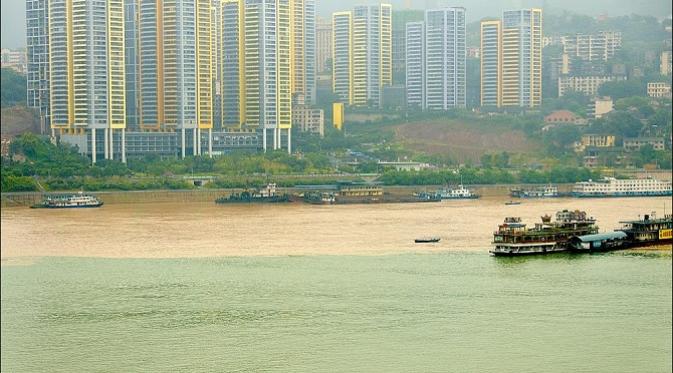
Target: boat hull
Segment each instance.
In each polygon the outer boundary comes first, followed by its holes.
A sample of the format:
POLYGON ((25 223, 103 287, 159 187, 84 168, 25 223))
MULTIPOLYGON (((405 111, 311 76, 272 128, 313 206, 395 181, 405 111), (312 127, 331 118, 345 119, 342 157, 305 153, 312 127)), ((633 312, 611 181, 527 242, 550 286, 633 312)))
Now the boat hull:
POLYGON ((97 208, 102 207, 104 203, 101 202, 101 203, 93 205, 68 206, 56 206, 40 205, 36 205, 30 207, 33 209, 78 209, 97 208))
POLYGON ((540 244, 518 245, 498 245, 493 249, 488 252, 493 256, 522 256, 543 255, 553 253, 564 252, 568 251, 567 246, 556 243, 538 243, 540 244))

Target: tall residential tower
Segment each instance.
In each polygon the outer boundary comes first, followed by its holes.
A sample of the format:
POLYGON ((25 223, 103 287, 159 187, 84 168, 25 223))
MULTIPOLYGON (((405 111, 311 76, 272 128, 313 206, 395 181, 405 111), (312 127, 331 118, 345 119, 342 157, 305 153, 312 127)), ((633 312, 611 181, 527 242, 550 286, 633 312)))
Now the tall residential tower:
POLYGON ((407 68, 407 106, 421 108, 425 110, 446 110, 453 108, 466 106, 466 41, 465 8, 444 8, 425 11, 425 22, 415 22, 407 24, 407 60, 409 64, 407 68))
POLYGON ((482 51, 481 80, 482 106, 533 108, 541 106, 542 96, 542 52, 543 22, 541 9, 525 9, 504 12, 502 21, 485 21, 481 23, 482 51))
POLYGON ((124 0, 88 0, 84 1, 66 0, 50 0, 48 13, 49 25, 51 128, 61 134, 87 133, 91 135, 90 148, 94 164, 101 149, 105 159, 114 159, 117 152, 114 144, 115 132, 121 134, 121 157, 124 162, 125 152, 123 148, 126 125, 125 96, 124 19, 124 0), (99 145, 101 133, 103 136, 102 150, 99 145))
POLYGON ((388 4, 382 4, 375 6, 358 6, 353 11, 333 13, 333 90, 343 102, 358 106, 380 106, 382 87, 392 85, 392 7, 388 4))

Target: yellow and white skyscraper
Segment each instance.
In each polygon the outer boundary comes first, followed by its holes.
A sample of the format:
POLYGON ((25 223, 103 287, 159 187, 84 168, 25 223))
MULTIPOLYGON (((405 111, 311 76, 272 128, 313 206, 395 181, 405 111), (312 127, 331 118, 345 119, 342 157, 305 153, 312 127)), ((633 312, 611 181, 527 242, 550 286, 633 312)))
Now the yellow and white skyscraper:
POLYGON ((387 3, 374 6, 359 6, 351 11, 334 13, 332 18, 333 28, 333 91, 344 102, 350 105, 363 106, 381 106, 382 87, 392 85, 392 7, 387 3))
POLYGON ((101 147, 104 159, 114 159, 116 154, 120 154, 121 160, 125 162, 125 152, 123 148, 126 125, 125 97, 124 18, 124 0, 51 0, 48 5, 50 65, 50 103, 52 115, 51 126, 52 130, 64 134, 87 133, 92 137, 88 144, 94 164, 101 147), (114 138, 118 134, 121 139, 121 146, 115 147, 114 138), (99 135, 102 131, 103 141, 101 146, 99 135))
POLYGON ((245 82, 245 97, 244 114, 246 127, 254 127, 262 132, 263 148, 266 152, 268 147, 267 136, 270 130, 273 135, 273 149, 281 149, 282 130, 287 130, 287 149, 291 152, 292 104, 292 73, 291 0, 245 0, 243 28, 244 60, 243 75, 245 82))
POLYGON ((481 106, 534 108, 541 105, 542 97, 542 48, 543 28, 542 9, 533 9, 504 11, 502 21, 483 21, 481 25, 481 106))

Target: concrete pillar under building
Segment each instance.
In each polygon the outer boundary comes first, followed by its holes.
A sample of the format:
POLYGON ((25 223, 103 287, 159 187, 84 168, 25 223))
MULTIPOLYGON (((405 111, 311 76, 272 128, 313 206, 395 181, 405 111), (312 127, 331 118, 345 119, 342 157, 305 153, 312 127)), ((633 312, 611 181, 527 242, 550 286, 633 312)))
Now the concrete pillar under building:
POLYGON ((197 135, 198 129, 196 128, 194 128, 192 132, 193 132, 192 147, 193 145, 192 154, 193 156, 197 156, 198 154, 197 135))
POLYGON ((266 152, 267 150, 267 130, 265 127, 262 131, 263 137, 263 151, 266 152))
POLYGON ((121 159, 122 163, 126 163, 126 148, 125 129, 122 129, 121 132, 121 159))
POLYGON ((96 130, 97 129, 93 128, 91 130, 91 140, 92 146, 91 144, 92 163, 95 164, 96 162, 96 151, 97 153, 96 144, 96 130))
POLYGON ((185 150, 186 145, 185 132, 185 128, 182 128, 181 131, 181 158, 184 159, 186 155, 186 148, 185 150))
POLYGON ((214 157, 213 156, 212 145, 213 138, 212 133, 212 129, 208 129, 209 142, 208 143, 208 153, 210 158, 214 157))
POLYGON ((273 150, 275 151, 277 149, 278 145, 277 129, 275 127, 273 130, 273 150))
POLYGON ((104 130, 104 159, 107 160, 109 159, 109 135, 108 130, 106 127, 104 130))
POLYGON ((109 129, 110 133, 110 145, 109 158, 110 160, 114 160, 114 129, 112 128, 109 129))
POLYGON ((200 156, 203 154, 202 149, 202 143, 201 138, 202 132, 200 128, 198 129, 197 130, 198 135, 197 139, 197 143, 198 153, 200 156))
POLYGON ((289 127, 288 132, 288 154, 290 154, 292 153, 291 136, 291 130, 289 127))

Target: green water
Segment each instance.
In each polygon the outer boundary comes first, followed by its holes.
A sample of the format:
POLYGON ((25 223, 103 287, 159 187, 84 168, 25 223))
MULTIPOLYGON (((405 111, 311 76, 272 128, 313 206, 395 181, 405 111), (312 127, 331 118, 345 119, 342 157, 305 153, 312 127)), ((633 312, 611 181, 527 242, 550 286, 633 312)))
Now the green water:
POLYGON ((671 258, 631 256, 620 254, 513 259, 494 258, 478 253, 448 253, 427 255, 345 256, 156 260, 94 259, 40 259, 30 265, 2 266, 2 372, 155 372, 160 371, 413 372, 671 372, 672 342, 672 283, 671 258))

